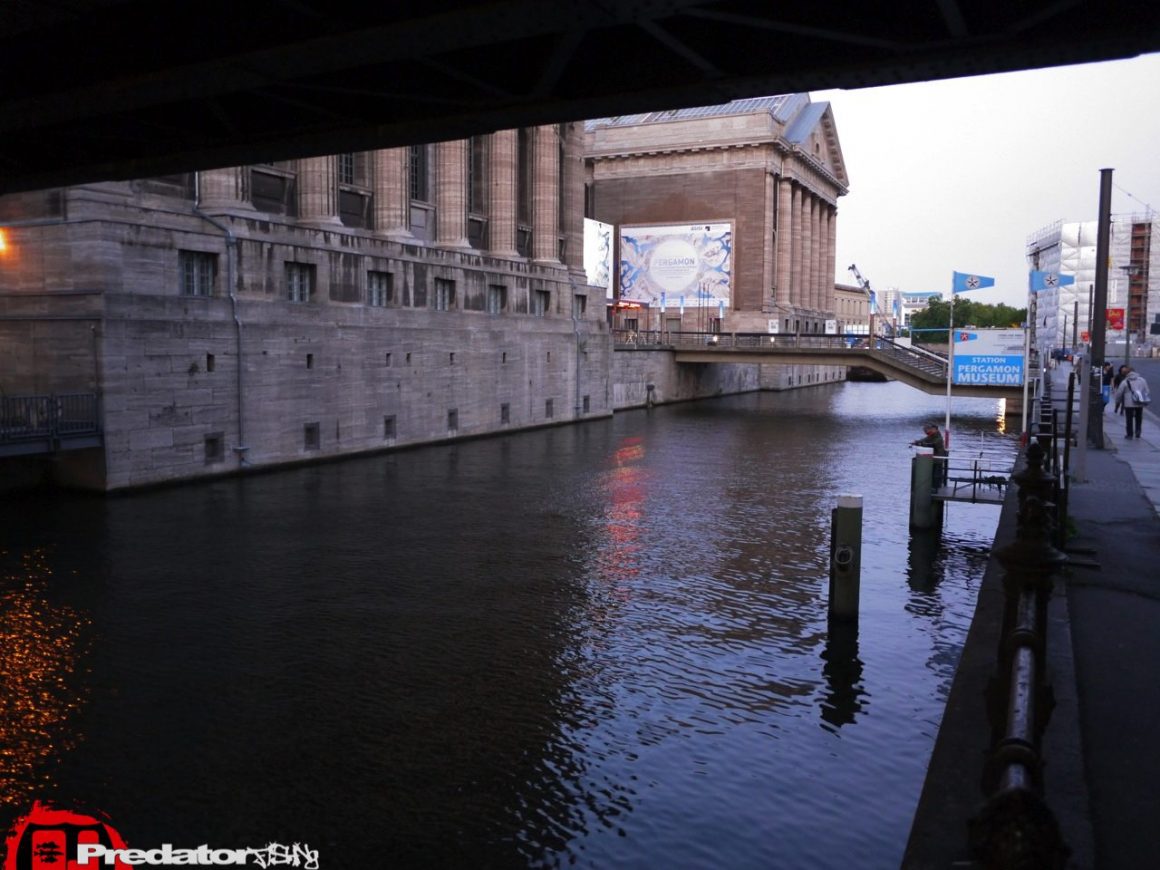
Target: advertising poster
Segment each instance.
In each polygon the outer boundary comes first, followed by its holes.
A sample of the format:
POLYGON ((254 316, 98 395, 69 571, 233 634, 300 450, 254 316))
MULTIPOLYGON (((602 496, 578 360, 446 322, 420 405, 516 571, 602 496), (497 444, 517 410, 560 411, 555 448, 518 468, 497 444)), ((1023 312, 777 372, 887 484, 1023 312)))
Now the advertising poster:
POLYGON ((954 333, 954 362, 953 385, 1022 386, 1024 377, 1024 331, 1020 329, 967 329, 957 328, 954 333))
POLYGON ((1107 328, 1112 330, 1121 331, 1124 329, 1125 317, 1125 308, 1108 308, 1106 311, 1106 320, 1107 328))
POLYGON ((682 307, 730 307, 733 235, 732 222, 711 222, 674 225, 622 226, 620 230, 620 298, 646 303, 651 306, 660 305, 663 293, 669 304, 679 299, 682 307))
POLYGON ((612 300, 614 287, 612 278, 613 274, 612 225, 585 217, 584 222, 584 266, 588 284, 605 288, 606 300, 612 300))

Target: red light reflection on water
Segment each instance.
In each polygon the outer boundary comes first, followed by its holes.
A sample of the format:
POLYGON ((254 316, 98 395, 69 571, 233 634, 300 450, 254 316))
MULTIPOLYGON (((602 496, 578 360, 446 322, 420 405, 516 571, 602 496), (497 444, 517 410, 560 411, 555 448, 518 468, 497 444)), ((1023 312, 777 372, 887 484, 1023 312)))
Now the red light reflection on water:
POLYGON ((51 602, 46 594, 53 574, 44 551, 25 553, 17 570, 6 569, 0 576, 0 690, 5 702, 0 709, 0 804, 11 807, 30 805, 34 799, 41 798, 53 781, 49 763, 74 747, 80 738, 68 725, 83 703, 83 693, 73 679, 84 651, 84 631, 90 621, 71 608, 51 602))

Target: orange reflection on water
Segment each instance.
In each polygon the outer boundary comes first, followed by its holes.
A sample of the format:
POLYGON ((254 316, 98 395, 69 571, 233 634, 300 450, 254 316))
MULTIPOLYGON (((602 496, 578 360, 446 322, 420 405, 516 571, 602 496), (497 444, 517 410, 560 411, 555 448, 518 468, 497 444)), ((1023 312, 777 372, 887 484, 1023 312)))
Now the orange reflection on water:
POLYGON ((1007 401, 1004 397, 999 400, 997 424, 999 434, 1006 434, 1007 430, 1007 420, 1006 411, 1007 401))
POLYGON ((646 473, 638 463, 645 457, 645 449, 641 438, 625 438, 612 456, 613 467, 607 475, 607 489, 608 505, 604 513, 606 542, 601 552, 601 573, 606 579, 617 581, 636 576, 639 572, 640 537, 643 518, 642 508, 646 494, 646 473))
POLYGON ((5 702, 0 708, 0 803, 10 806, 29 806, 33 800, 41 798, 52 781, 51 763, 77 744, 79 737, 68 725, 83 703, 83 694, 74 678, 84 651, 84 633, 89 621, 69 607, 53 603, 45 596, 53 573, 42 550, 24 555, 20 569, 0 575, 0 694, 5 702))

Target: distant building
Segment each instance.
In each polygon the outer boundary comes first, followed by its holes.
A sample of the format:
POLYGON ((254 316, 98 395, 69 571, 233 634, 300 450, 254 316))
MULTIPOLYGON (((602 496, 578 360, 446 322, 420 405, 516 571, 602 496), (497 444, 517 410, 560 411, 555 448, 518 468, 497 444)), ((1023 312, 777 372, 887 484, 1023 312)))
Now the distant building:
MULTIPOLYGON (((1097 221, 1077 222, 1059 221, 1032 234, 1027 241, 1028 270, 1054 272, 1075 277, 1075 283, 1029 294, 1029 320, 1032 325, 1032 342, 1043 358, 1054 349, 1080 347, 1087 343, 1090 330, 1096 268, 1097 221)), ((1123 349, 1125 337, 1130 337, 1133 355, 1148 352, 1160 346, 1160 245, 1152 243, 1157 234, 1157 217, 1151 213, 1140 215, 1113 215, 1111 225, 1107 307, 1108 318, 1106 347, 1111 357, 1116 343, 1123 349)))
POLYGON ((926 309, 931 301, 942 301, 943 293, 936 291, 923 291, 919 292, 901 292, 899 296, 900 308, 900 326, 909 327, 913 315, 926 309))
POLYGON ((838 200, 849 186, 830 104, 811 102, 807 93, 738 100, 721 105, 598 119, 586 123, 586 216, 617 227, 613 241, 620 274, 617 296, 644 304, 654 320, 651 326, 688 330, 821 334, 834 318, 834 266, 838 200))
POLYGON ((860 286, 836 284, 834 290, 834 305, 838 334, 870 334, 870 293, 860 286))

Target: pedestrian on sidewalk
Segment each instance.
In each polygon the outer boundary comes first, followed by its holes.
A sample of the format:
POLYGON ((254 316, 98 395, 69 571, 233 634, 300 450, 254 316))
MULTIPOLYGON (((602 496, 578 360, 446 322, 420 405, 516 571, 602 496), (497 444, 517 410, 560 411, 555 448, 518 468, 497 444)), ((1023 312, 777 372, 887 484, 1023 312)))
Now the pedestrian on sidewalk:
POLYGON ((1103 405, 1103 409, 1106 413, 1106 407, 1110 400, 1113 387, 1113 382, 1115 373, 1113 365, 1109 362, 1105 362, 1102 367, 1101 372, 1101 397, 1103 405))
POLYGON ((1129 368, 1128 365, 1125 364, 1120 366, 1118 371, 1113 381, 1113 394, 1115 398, 1114 412, 1123 414, 1123 403, 1118 392, 1118 388, 1126 376, 1129 368))
POLYGON ((1125 412, 1126 433, 1125 438, 1140 438, 1142 423, 1143 408, 1150 403, 1150 394, 1147 382, 1140 374, 1130 367, 1127 367, 1127 374, 1116 389, 1117 401, 1123 405, 1125 412))

